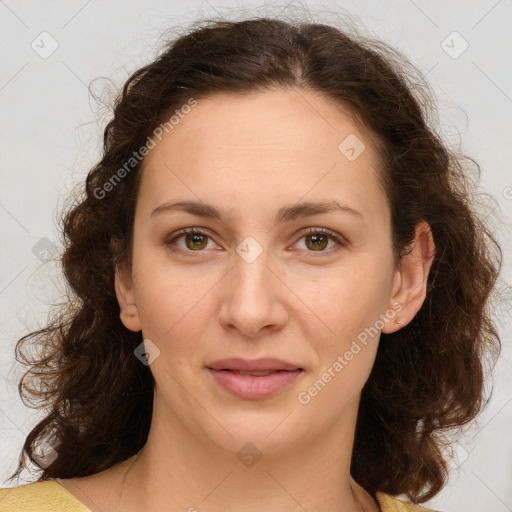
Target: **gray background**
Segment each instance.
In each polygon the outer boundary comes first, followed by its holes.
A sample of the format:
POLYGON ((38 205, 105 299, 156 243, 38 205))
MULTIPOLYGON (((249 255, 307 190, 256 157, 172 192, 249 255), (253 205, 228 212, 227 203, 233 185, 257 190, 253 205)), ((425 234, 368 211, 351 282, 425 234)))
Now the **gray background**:
MULTIPOLYGON (((21 335, 47 320, 48 304, 61 297, 62 285, 57 264, 52 259, 59 249, 58 214, 72 185, 80 181, 99 156, 101 136, 110 111, 105 105, 112 97, 112 87, 121 86, 130 73, 153 58, 165 27, 186 25, 201 16, 278 15, 287 4, 258 2, 154 1, 28 1, 0 0, 0 131, 1 170, 0 207, 0 431, 0 486, 7 486, 5 479, 14 471, 24 438, 41 416, 35 410, 24 407, 18 395, 16 386, 23 369, 14 364, 14 344, 21 335), (91 89, 100 96, 97 100, 89 98, 87 86, 95 77, 109 77, 92 83, 91 89)), ((378 36, 406 54, 429 79, 437 95, 442 134, 454 145, 461 144, 465 153, 475 158, 482 166, 481 190, 494 195, 502 210, 502 222, 496 225, 504 250, 503 278, 510 282, 512 195, 511 151, 512 75, 511 69, 512 5, 509 0, 471 1, 440 1, 410 0, 341 2, 304 2, 316 21, 333 22, 349 14, 359 18, 369 34, 378 36)), ((497 512, 512 511, 512 451, 511 326, 508 304, 503 304, 497 313, 503 345, 502 356, 494 375, 494 392, 487 409, 455 447, 459 458, 446 489, 427 505, 444 511, 497 512)), ((23 484, 32 480, 27 472, 23 484)))

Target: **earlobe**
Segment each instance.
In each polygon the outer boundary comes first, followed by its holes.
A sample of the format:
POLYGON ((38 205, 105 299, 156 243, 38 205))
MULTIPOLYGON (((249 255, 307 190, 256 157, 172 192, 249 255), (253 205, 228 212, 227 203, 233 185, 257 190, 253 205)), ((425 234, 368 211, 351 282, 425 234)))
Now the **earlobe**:
POLYGON ((120 308, 120 318, 124 326, 128 329, 135 332, 141 331, 140 319, 138 309, 135 300, 131 276, 126 270, 116 267, 115 274, 115 292, 120 308))
POLYGON ((398 330, 412 320, 423 304, 426 296, 427 282, 429 273, 435 254, 435 247, 431 230, 428 222, 422 221, 416 227, 416 231, 412 249, 409 254, 405 255, 402 260, 398 273, 395 277, 397 282, 396 288, 391 299, 391 303, 399 303, 403 306, 399 313, 396 314, 395 319, 386 324, 381 331, 388 334, 398 330))

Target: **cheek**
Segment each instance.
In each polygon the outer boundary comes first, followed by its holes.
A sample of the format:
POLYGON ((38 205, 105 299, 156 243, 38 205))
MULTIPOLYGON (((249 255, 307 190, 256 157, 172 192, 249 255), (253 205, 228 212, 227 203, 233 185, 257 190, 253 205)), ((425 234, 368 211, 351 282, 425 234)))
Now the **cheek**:
POLYGON ((136 276, 137 302, 144 337, 153 340, 162 351, 171 342, 173 346, 173 360, 177 361, 181 353, 192 352, 199 339, 204 339, 204 333, 211 329, 211 320, 214 314, 212 302, 208 298, 208 294, 215 289, 215 280, 210 273, 206 273, 197 266, 195 270, 184 271, 177 266, 161 265, 146 265, 141 261, 137 268, 134 260, 134 275, 136 276))
POLYGON ((360 393, 372 370, 380 337, 380 329, 376 328, 386 296, 386 288, 384 280, 379 278, 378 273, 367 273, 363 275, 355 273, 334 279, 325 280, 322 284, 322 293, 314 295, 321 298, 311 302, 311 308, 316 315, 310 315, 312 322, 306 334, 316 354, 316 363, 312 369, 312 373, 300 390, 299 403, 308 405, 310 412, 317 409, 328 410, 333 422, 339 417, 339 412, 360 393))
MULTIPOLYGON (((386 265, 376 265, 374 258, 360 258, 358 263, 352 265, 348 263, 342 267, 315 275, 314 279, 305 280, 302 276, 295 276, 292 288, 309 308, 312 322, 321 329, 320 339, 322 344, 332 344, 338 349, 367 328, 375 324, 386 305, 389 298, 389 283, 390 279, 386 271, 386 265)), ((317 334, 313 339, 319 339, 317 334)))

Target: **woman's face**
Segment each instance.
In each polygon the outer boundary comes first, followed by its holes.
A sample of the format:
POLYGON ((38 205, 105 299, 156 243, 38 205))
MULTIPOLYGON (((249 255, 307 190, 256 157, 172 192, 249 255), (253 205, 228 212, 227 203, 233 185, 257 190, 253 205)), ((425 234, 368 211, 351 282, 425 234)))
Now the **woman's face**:
POLYGON ((131 308, 133 317, 121 314, 126 327, 142 331, 156 384, 155 401, 162 422, 183 427, 189 434, 236 452, 249 441, 263 452, 277 452, 318 438, 355 416, 362 387, 370 374, 383 325, 392 324, 399 308, 393 299, 401 278, 393 265, 389 204, 378 180, 379 161, 368 137, 329 101, 304 91, 282 89, 245 96, 216 95, 199 101, 146 156, 134 222, 133 262, 131 272, 117 272, 117 292, 125 311, 131 308), (286 372, 280 364, 271 362, 269 370, 282 370, 267 376, 236 375, 236 368, 212 370, 215 362, 227 358, 241 358, 250 362, 260 358, 275 358, 291 364, 286 372), (176 202, 199 203, 208 215, 201 215, 199 209, 171 207, 176 202), (181 229, 202 230, 200 234, 177 234, 181 229))

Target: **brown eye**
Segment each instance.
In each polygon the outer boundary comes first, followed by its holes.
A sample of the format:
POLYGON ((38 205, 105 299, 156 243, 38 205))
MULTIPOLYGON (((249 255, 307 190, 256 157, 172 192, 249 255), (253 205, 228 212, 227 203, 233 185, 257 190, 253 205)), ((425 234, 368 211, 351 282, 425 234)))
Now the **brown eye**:
POLYGON ((304 238, 307 240, 311 240, 311 244, 306 243, 307 247, 310 248, 315 251, 322 250, 326 247, 327 247, 329 239, 326 235, 320 234, 316 234, 312 235, 308 235, 304 238))
POLYGON ((198 249, 203 249, 207 244, 206 239, 208 238, 204 235, 199 233, 188 233, 184 235, 185 243, 187 247, 193 250, 198 249))
POLYGON ((304 244, 306 248, 307 252, 313 252, 329 254, 332 252, 337 250, 337 248, 325 250, 330 242, 328 241, 333 241, 338 247, 347 245, 345 241, 341 236, 334 232, 325 228, 308 228, 306 232, 302 232, 302 236, 301 240, 305 240, 304 244))
POLYGON ((205 232, 197 228, 190 228, 188 229, 184 229, 178 232, 167 241, 164 243, 168 246, 177 246, 181 250, 187 252, 203 252, 202 250, 206 248, 211 237, 205 232), (184 246, 179 246, 176 242, 183 238, 184 242, 184 246))

